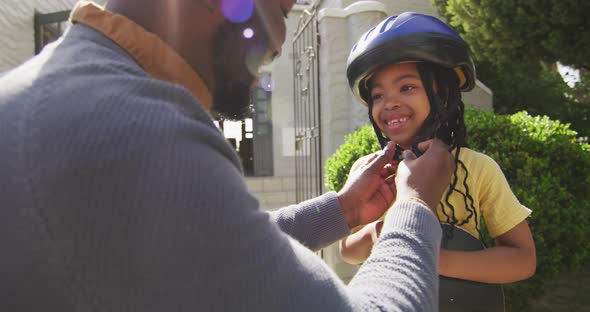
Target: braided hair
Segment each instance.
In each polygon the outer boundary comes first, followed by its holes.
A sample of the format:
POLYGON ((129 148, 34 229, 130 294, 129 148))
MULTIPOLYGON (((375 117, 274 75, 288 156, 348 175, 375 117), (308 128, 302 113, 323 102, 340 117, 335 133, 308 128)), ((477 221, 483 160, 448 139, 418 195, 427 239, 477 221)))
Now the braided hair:
MULTIPOLYGON (((440 208, 446 219, 446 223, 459 226, 467 224, 472 217, 481 240, 482 236, 479 224, 479 217, 474 206, 474 200, 470 193, 467 181, 469 173, 465 165, 459 158, 461 147, 467 147, 466 137, 467 133, 464 118, 464 104, 461 97, 458 78, 454 70, 431 63, 422 62, 417 64, 418 71, 430 102, 431 111, 423 125, 418 136, 418 142, 435 137, 441 140, 450 146, 450 150, 455 150, 455 170, 448 190, 439 204, 440 208), (467 216, 464 220, 458 220, 455 215, 455 207, 450 203, 449 199, 453 193, 458 193, 462 197, 467 216), (463 170, 465 174, 463 181, 459 181, 458 170, 463 170), (458 182, 464 186, 464 192, 457 188, 458 182), (436 83, 437 92, 433 89, 436 83)), ((453 233, 445 233, 448 235, 453 233)))

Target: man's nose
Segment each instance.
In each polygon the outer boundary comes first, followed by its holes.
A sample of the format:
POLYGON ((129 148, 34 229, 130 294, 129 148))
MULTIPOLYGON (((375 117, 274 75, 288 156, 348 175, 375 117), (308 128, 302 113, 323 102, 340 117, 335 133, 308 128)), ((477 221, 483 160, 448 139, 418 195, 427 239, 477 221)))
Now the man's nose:
POLYGON ((271 62, 282 55, 282 41, 273 40, 272 42, 271 51, 271 58, 270 60, 271 62))

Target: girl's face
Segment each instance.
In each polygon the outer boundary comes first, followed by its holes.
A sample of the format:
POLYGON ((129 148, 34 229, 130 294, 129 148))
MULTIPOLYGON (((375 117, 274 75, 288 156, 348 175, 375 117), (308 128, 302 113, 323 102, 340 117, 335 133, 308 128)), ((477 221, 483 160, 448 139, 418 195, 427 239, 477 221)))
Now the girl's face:
POLYGON ((427 95, 423 85, 415 63, 400 63, 386 66, 376 71, 371 80, 371 86, 370 95, 373 107, 372 116, 377 125, 386 136, 394 142, 407 150, 412 145, 431 109, 427 95))

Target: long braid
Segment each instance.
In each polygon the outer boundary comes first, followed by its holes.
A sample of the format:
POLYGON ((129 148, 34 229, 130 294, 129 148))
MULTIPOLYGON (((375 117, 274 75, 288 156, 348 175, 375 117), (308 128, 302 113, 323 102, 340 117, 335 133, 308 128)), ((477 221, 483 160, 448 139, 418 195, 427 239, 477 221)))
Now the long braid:
MULTIPOLYGON (((467 184, 468 171, 465 165, 459 158, 461 147, 467 147, 466 138, 467 133, 464 121, 464 106, 458 85, 458 79, 453 70, 429 63, 423 62, 416 64, 431 105, 431 111, 424 124, 418 136, 418 142, 424 140, 437 137, 450 146, 451 150, 455 149, 455 170, 448 191, 444 197, 444 204, 440 202, 441 211, 449 224, 460 226, 468 223, 470 219, 474 218, 475 226, 480 238, 482 237, 479 226, 479 217, 475 208, 473 198, 469 192, 469 188, 467 184), (455 208, 449 200, 453 192, 457 192, 463 197, 464 205, 468 215, 465 219, 459 222, 455 215, 455 208), (457 188, 459 169, 465 170, 465 177, 461 183, 465 189, 465 194, 457 188), (433 88, 436 81, 437 93, 433 88)), ((453 233, 444 233, 449 236, 453 233)))
POLYGON ((469 194, 469 188, 467 183, 468 175, 468 171, 465 165, 461 160, 459 163, 465 171, 465 177, 463 181, 463 185, 465 189, 464 201, 466 209, 470 213, 464 222, 459 225, 466 224, 471 216, 474 216, 475 227, 477 231, 481 241, 486 248, 488 246, 483 239, 483 236, 479 224, 479 218, 477 214, 477 211, 474 206, 474 201, 473 197, 469 194), (469 206, 467 202, 468 198, 470 202, 469 206))

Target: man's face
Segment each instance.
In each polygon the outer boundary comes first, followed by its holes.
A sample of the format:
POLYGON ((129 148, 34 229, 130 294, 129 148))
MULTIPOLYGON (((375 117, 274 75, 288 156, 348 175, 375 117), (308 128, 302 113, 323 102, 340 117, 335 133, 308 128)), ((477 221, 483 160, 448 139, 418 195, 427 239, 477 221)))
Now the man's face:
MULTIPOLYGON (((215 77, 215 88, 213 96, 213 110, 221 114, 226 119, 242 119, 249 112, 250 94, 253 83, 256 79, 260 66, 271 61, 274 57, 279 55, 286 36, 286 27, 284 19, 294 4, 296 0, 220 0, 222 10, 225 2, 247 3, 251 1, 254 8, 252 16, 243 23, 235 23, 228 18, 225 24, 220 27, 214 35, 213 50, 213 62, 215 77)), ((230 11, 226 16, 231 15, 230 11)))

